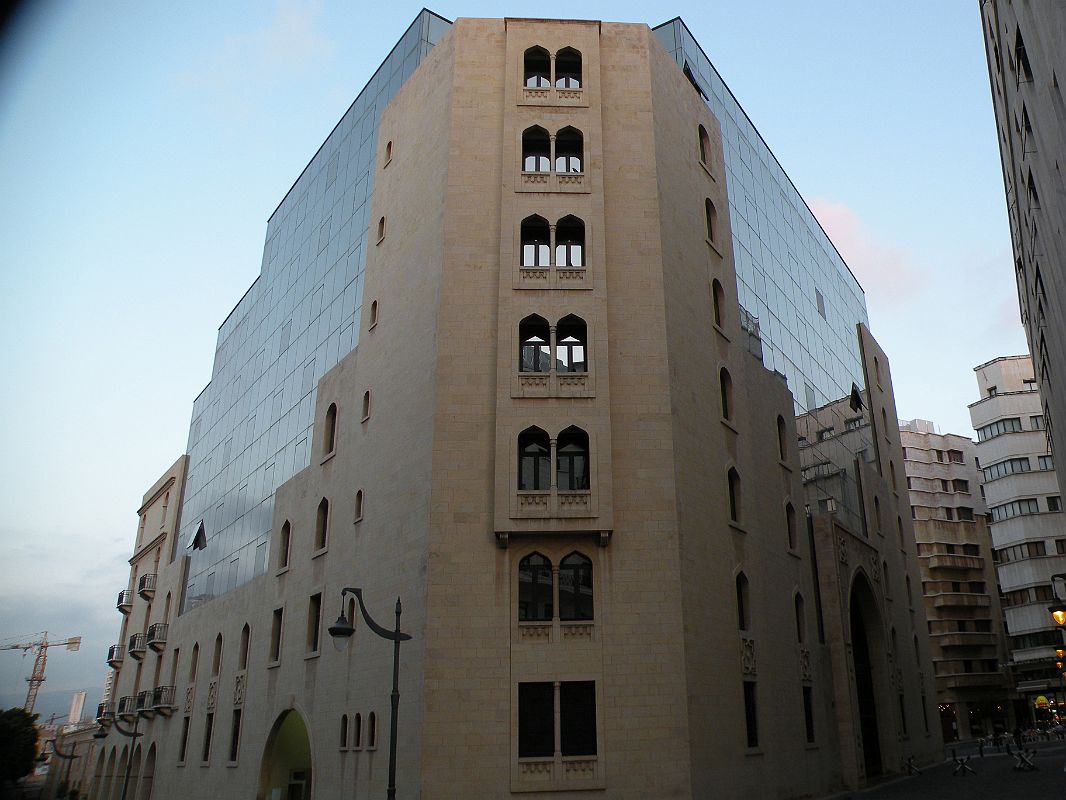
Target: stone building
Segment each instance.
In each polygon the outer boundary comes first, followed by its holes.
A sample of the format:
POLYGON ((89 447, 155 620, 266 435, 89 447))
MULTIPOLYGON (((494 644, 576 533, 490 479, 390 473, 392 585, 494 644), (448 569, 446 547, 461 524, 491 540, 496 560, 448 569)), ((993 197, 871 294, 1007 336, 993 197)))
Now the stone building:
MULTIPOLYGON (((659 27, 584 21, 441 19, 423 11, 272 216, 260 278, 221 327, 212 383, 195 402, 181 528, 181 602, 158 679, 176 691, 170 717, 133 705, 143 753, 155 746, 154 783, 137 796, 360 797, 383 793, 389 778, 389 735, 396 733, 399 797, 573 796, 594 789, 609 797, 814 796, 940 757, 928 639, 902 586, 918 576, 912 535, 901 511, 902 461, 887 358, 867 331, 863 292, 743 113, 713 114, 736 103, 679 19, 659 27), (796 426, 854 401, 864 440, 845 432, 828 456, 844 474, 838 504, 813 507, 804 466, 832 444, 800 441, 796 426), (389 722, 394 643, 386 639, 394 611, 401 630, 398 723, 389 722), (326 642, 328 621, 338 611, 356 632, 338 652, 326 642), (357 587, 375 631, 344 588, 357 587), (766 292, 767 281, 791 282, 784 292, 766 292)), ((125 744, 114 723, 98 766, 105 798, 125 744)), ((139 672, 115 683, 119 703, 145 684, 139 672)))
POLYGON ((1013 687, 1008 670, 1009 658, 986 506, 981 495, 982 480, 972 439, 955 434, 940 434, 931 421, 916 419, 900 423, 906 477, 922 583, 922 592, 932 648, 942 732, 946 742, 1013 730, 1013 687))
POLYGON ((1047 610, 1057 593, 1051 576, 1066 571, 1066 533, 1063 529, 1061 496, 1045 429, 1044 408, 1033 371, 1033 361, 1027 356, 999 357, 975 368, 981 399, 969 406, 972 423, 978 435, 976 453, 982 472, 984 498, 990 511, 990 527, 1010 647, 1012 667, 1018 693, 1028 700, 1022 716, 1045 718, 1062 697, 1060 671, 1056 669, 1054 648, 1062 639, 1047 610))

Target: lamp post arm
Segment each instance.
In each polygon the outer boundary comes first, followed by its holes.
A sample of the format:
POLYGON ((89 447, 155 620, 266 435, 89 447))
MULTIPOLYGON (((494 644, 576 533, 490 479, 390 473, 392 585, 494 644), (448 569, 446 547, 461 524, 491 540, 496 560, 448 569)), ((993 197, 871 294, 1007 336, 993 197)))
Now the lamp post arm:
POLYGON ((342 591, 342 599, 345 594, 351 594, 357 599, 359 608, 363 618, 371 630, 380 637, 394 642, 407 641, 413 638, 408 634, 403 633, 398 630, 392 631, 384 628, 374 621, 365 607, 362 595, 362 589, 358 588, 344 588, 342 591))
POLYGON ((58 740, 52 740, 53 751, 55 755, 62 759, 67 760, 80 757, 75 754, 77 744, 75 743, 69 753, 65 753, 58 747, 58 740))

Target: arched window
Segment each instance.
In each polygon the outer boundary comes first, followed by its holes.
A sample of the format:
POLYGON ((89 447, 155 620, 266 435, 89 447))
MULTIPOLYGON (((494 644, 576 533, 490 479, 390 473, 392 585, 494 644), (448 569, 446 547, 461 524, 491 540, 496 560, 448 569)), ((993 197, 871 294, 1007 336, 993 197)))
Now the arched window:
POLYGON ((189 683, 194 683, 196 679, 196 675, 198 667, 199 649, 198 643, 194 643, 189 669, 188 678, 189 683))
POLYGON ((518 439, 519 463, 518 490, 548 490, 550 486, 550 444, 548 434, 538 427, 531 427, 520 433, 518 439))
POLYGON ((371 393, 367 389, 364 393, 362 407, 362 421, 365 421, 369 419, 371 406, 371 393))
POLYGON ((750 627, 749 586, 748 579, 744 573, 740 572, 736 577, 735 583, 738 627, 740 631, 747 631, 750 627))
POLYGON ((530 315, 521 321, 519 327, 520 351, 519 372, 549 372, 551 364, 549 329, 548 321, 538 315, 530 315))
POLYGON ((368 725, 367 746, 372 749, 376 747, 376 736, 377 732, 376 727, 376 712, 370 712, 368 719, 368 725))
POLYGON ((787 528, 788 546, 789 550, 795 550, 797 545, 797 536, 795 512, 793 505, 790 502, 785 505, 786 524, 787 528))
POLYGON ((346 714, 342 714, 340 722, 339 741, 339 745, 340 749, 346 749, 348 745, 348 718, 346 714))
POLYGON ((585 228, 582 220, 569 214, 558 221, 556 229, 556 266, 563 267, 584 267, 585 228))
POLYGON ((710 139, 706 129, 702 124, 698 126, 699 152, 700 161, 705 165, 710 165, 710 139))
POLYGON ((548 221, 536 214, 523 220, 520 227, 521 245, 521 266, 526 267, 550 266, 550 231, 548 221))
POLYGON ((329 503, 326 498, 322 498, 317 510, 316 521, 315 550, 320 550, 326 547, 328 539, 329 509, 329 503))
POLYGON ((528 88, 550 88, 550 56, 547 50, 536 45, 526 50, 524 56, 524 86, 528 88))
POLYGON ((891 487, 894 492, 896 489, 896 473, 894 463, 895 462, 890 460, 890 473, 891 487))
POLYGON ((571 491, 588 490, 590 486, 589 473, 589 439, 586 432, 575 426, 570 426, 559 434, 557 445, 557 487, 563 491, 571 491))
POLYGON ((888 433, 887 414, 885 409, 881 407, 881 415, 882 421, 883 435, 888 439, 888 433))
POLYGON ((539 553, 534 552, 519 561, 518 574, 518 621, 550 621, 552 617, 552 566, 550 561, 539 553))
POLYGON ((370 315, 370 320, 369 327, 371 328, 378 324, 378 301, 374 300, 371 304, 370 315))
POLYGON ((385 155, 384 166, 388 165, 392 158, 393 146, 393 141, 388 141, 386 145, 385 151, 385 155))
POLYGON ((885 595, 886 597, 890 596, 890 591, 889 568, 887 560, 883 560, 882 565, 882 578, 885 595))
POLYGON ((354 521, 359 522, 363 517, 363 492, 361 489, 356 491, 354 521))
POLYGON ((556 372, 577 373, 587 372, 587 330, 585 321, 575 315, 567 315, 558 322, 556 333, 557 338, 556 353, 556 372))
POLYGON ((223 638, 221 634, 218 634, 216 638, 212 663, 212 676, 217 677, 220 672, 223 644, 223 638))
POLYGON ((913 605, 913 599, 911 581, 909 574, 908 576, 905 576, 905 581, 907 597, 909 605, 913 605))
POLYGON ((724 292, 721 284, 716 278, 712 282, 712 293, 713 317, 715 325, 721 327, 723 323, 723 315, 722 310, 724 302, 724 292))
POLYGON ((806 633, 806 623, 804 601, 801 594, 797 593, 794 598, 795 621, 796 629, 797 642, 801 644, 805 643, 806 633))
POLYGON ((731 420, 733 416, 733 390, 731 377, 727 369, 723 367, 720 371, 720 389, 721 409, 722 417, 727 420, 731 420))
POLYGON ((716 234, 717 224, 717 212, 715 207, 710 198, 705 198, 706 233, 708 240, 713 243, 717 242, 716 234))
POLYGON ((592 561, 581 553, 574 552, 562 559, 559 568, 559 616, 561 620, 593 620, 593 596, 592 561))
POLYGON ((291 539, 291 526, 290 522, 286 520, 282 527, 280 535, 279 547, 278 568, 284 568, 289 566, 291 539))
POLYGON ((582 85, 582 58, 580 52, 567 46, 556 53, 556 87, 566 89, 579 89, 582 85))
POLYGON ((238 670, 244 670, 247 668, 250 639, 250 628, 248 624, 244 624, 242 631, 240 644, 238 670))
POLYGON ((526 172, 547 172, 551 170, 550 157, 550 141, 548 132, 540 126, 533 126, 524 131, 522 137, 522 169, 526 172))
POLYGON ((875 530, 880 534, 882 530, 882 526, 881 507, 879 498, 875 496, 874 499, 875 521, 875 530))
POLYGON ((902 518, 897 516, 897 527, 898 545, 901 550, 904 549, 903 529, 902 518))
POLYGON ((913 647, 916 665, 920 671, 922 666, 920 652, 918 636, 917 638, 916 634, 913 638, 913 647))
POLYGON ((354 724, 353 722, 354 729, 352 737, 353 739, 353 747, 358 749, 362 747, 362 721, 361 714, 357 713, 354 718, 354 724))
POLYGON ((326 455, 335 451, 336 443, 337 406, 333 402, 327 410, 324 427, 323 436, 323 450, 326 455))
POLYGON ((777 420, 777 432, 779 452, 779 457, 781 461, 785 461, 788 455, 787 438, 787 428, 783 416, 778 415, 777 420))
POLYGON ((581 132, 573 127, 567 126, 558 132, 555 143, 555 170, 560 173, 583 173, 583 136, 581 132))
POLYGON ((377 230, 377 237, 379 242, 384 239, 385 235, 386 220, 383 215, 379 220, 377 230))
POLYGON ((730 518, 733 522, 739 522, 740 516, 741 491, 739 474, 735 468, 730 468, 727 475, 728 491, 730 518))

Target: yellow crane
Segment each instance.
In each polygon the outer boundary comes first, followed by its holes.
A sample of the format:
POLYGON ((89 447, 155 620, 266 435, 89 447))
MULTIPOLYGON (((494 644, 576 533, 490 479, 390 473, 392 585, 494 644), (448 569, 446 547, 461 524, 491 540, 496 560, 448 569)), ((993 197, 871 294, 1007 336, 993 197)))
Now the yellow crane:
POLYGON ((24 708, 28 714, 32 714, 40 686, 45 679, 45 669, 48 647, 65 646, 68 651, 78 651, 81 643, 81 636, 69 637, 60 641, 49 641, 47 631, 30 636, 22 637, 24 641, 12 643, 0 643, 0 650, 22 650, 24 655, 30 651, 34 651, 35 657, 34 664, 31 676, 27 679, 29 686, 26 702, 24 708))

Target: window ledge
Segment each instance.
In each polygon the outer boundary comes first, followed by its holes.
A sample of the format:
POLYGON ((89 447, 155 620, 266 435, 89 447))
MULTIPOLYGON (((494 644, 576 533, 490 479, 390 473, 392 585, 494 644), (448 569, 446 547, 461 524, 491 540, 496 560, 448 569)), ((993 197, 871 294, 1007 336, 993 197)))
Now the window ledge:
POLYGON ((240 765, 238 761, 229 761, 225 763, 226 768, 236 768, 240 765))
POLYGON ((719 323, 713 322, 712 324, 714 329, 726 342, 730 342, 731 340, 719 323))
POLYGON ((384 163, 382 167, 382 169, 388 168, 387 167, 391 164, 392 159, 390 156, 384 163))
POLYGON ((186 762, 184 761, 178 761, 175 766, 182 768, 186 766, 186 762))
POLYGON ((715 176, 708 165, 703 161, 698 161, 700 166, 706 173, 711 179, 717 181, 715 176))
POLYGON ((199 766, 202 768, 209 768, 211 765, 210 761, 201 761, 203 762, 199 762, 199 766))
POLYGON ((707 244, 720 258, 724 258, 724 256, 718 245, 708 238, 705 239, 707 244))
POLYGON ((791 473, 793 471, 790 465, 786 461, 779 459, 779 464, 782 468, 791 473))
POLYGON ((313 560, 318 558, 324 555, 328 552, 328 545, 327 545, 315 551, 311 555, 311 559, 313 560))
POLYGON ((306 661, 319 658, 321 654, 320 650, 310 652, 306 653, 303 658, 306 661))
POLYGON ((279 659, 268 663, 267 665, 267 669, 274 669, 279 668, 281 663, 279 659))
POLYGON ((787 554, 792 557, 797 559, 802 560, 802 555, 796 550, 791 548, 787 550, 787 554))
POLYGON ((739 431, 732 421, 731 421, 723 417, 719 420, 723 425, 729 429, 735 434, 739 435, 739 431))
POLYGON ((766 752, 760 747, 756 747, 754 748, 746 748, 745 753, 744 752, 745 757, 752 757, 763 756, 766 752))
POLYGON ((334 448, 321 459, 320 465, 322 465, 333 459, 336 455, 336 449, 334 448))
POLYGON ((359 523, 363 521, 363 515, 360 515, 353 520, 353 525, 359 523))
POLYGON ((379 245, 384 241, 385 237, 386 236, 380 236, 382 237, 378 238, 375 244, 379 245))
POLYGON ((810 751, 815 751, 821 749, 817 743, 805 743, 805 750, 810 751))
POLYGON ((366 414, 368 415, 363 416, 361 420, 362 423, 366 423, 370 418, 370 414, 366 414))
POLYGON ((373 321, 372 321, 368 327, 368 331, 376 328, 378 324, 377 320, 373 321))
POLYGON ((275 573, 275 577, 279 577, 286 573, 290 570, 290 567, 287 563, 286 565, 277 569, 275 573))
POLYGON ((740 524, 734 521, 730 521, 728 526, 737 532, 747 534, 747 529, 740 524))

